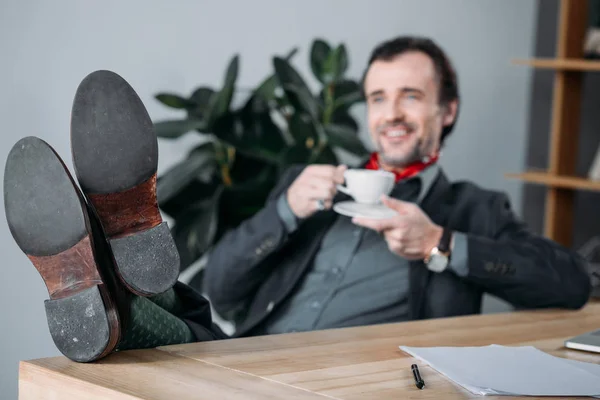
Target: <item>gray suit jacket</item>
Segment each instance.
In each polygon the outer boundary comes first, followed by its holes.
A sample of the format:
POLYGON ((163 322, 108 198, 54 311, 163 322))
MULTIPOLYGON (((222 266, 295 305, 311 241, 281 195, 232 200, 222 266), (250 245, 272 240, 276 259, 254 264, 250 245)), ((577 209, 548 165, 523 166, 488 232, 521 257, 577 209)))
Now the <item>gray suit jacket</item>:
MULTIPOLYGON (((480 313, 482 294, 487 292, 507 301, 517 308, 541 308, 545 307, 580 308, 588 301, 591 286, 583 261, 578 255, 544 238, 531 234, 513 213, 506 195, 482 189, 471 183, 463 182, 450 183, 441 172, 422 203, 422 210, 437 224, 468 235, 468 276, 460 277, 450 271, 435 273, 428 270, 421 261, 411 261, 410 266, 410 312, 412 320, 480 313)), ((317 251, 323 236, 334 220, 336 214, 330 210, 319 212, 306 220, 290 236, 278 214, 276 202, 305 167, 297 166, 288 171, 273 190, 265 207, 234 230, 227 233, 214 248, 205 270, 204 285, 213 306, 218 313, 236 322, 237 328, 234 336, 249 336, 260 332, 260 326, 301 280, 317 251)), ((342 194, 338 194, 336 201, 346 197, 342 194)))

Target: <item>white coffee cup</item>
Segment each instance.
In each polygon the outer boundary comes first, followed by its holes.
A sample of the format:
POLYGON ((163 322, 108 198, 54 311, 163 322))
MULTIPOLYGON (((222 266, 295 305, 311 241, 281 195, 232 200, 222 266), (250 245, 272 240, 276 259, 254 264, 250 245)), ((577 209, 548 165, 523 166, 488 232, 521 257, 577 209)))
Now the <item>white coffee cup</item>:
POLYGON ((395 180, 395 175, 391 172, 380 170, 356 169, 350 169, 344 172, 345 186, 337 185, 338 190, 354 198, 355 202, 366 204, 375 204, 380 203, 381 195, 389 195, 394 186, 395 180))

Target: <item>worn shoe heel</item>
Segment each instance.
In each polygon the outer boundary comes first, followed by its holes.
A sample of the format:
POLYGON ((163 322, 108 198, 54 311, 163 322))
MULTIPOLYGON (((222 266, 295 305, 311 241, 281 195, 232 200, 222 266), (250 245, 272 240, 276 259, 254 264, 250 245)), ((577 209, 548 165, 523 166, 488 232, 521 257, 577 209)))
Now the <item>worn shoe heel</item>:
POLYGON ((19 247, 28 257, 39 272, 47 287, 50 299, 45 301, 45 306, 49 329, 55 345, 66 357, 79 362, 88 362, 104 357, 114 349, 120 338, 120 321, 114 302, 105 283, 100 267, 96 260, 86 206, 68 171, 59 157, 47 143, 35 137, 27 137, 16 143, 9 154, 6 162, 4 180, 4 196, 6 216, 11 233, 19 247))
POLYGON ((75 171, 82 190, 93 206, 102 224, 114 254, 117 274, 128 289, 137 295, 149 296, 166 291, 175 284, 179 276, 180 262, 179 255, 167 224, 163 222, 159 211, 156 194, 156 176, 158 161, 158 146, 152 123, 143 104, 131 86, 121 76, 109 71, 97 71, 88 75, 80 84, 75 95, 71 118, 71 142, 75 171))

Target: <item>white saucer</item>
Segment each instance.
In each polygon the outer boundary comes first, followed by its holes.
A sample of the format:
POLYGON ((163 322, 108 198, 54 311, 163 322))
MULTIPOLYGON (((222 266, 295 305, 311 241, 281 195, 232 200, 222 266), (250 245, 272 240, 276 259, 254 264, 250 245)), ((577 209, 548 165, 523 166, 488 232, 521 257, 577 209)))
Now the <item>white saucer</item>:
POLYGON ((393 217, 397 215, 397 212, 389 208, 382 204, 363 204, 352 201, 343 201, 333 205, 333 210, 339 214, 351 217, 359 217, 375 219, 384 219, 393 217))

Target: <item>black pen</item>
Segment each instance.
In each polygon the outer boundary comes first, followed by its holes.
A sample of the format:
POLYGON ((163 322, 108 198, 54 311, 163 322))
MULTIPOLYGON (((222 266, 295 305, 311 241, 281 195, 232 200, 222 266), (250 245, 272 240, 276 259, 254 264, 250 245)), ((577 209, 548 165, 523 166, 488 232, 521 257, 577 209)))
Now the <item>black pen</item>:
POLYGON ((411 368, 412 370, 415 381, 415 386, 416 384, 417 388, 422 389, 425 385, 425 383, 421 377, 419 371, 418 367, 416 364, 412 364, 411 368))

